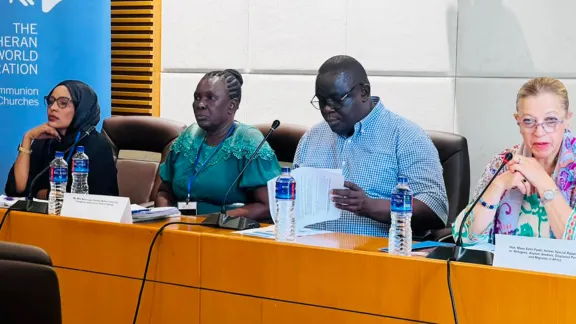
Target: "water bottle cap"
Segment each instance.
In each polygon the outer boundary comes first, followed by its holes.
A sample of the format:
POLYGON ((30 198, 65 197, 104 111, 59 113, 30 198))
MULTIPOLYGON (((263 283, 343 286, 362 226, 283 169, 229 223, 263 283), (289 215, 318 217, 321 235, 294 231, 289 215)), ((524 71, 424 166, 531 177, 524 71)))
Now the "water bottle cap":
POLYGON ((77 149, 77 153, 84 153, 84 146, 78 146, 77 149))
POLYGON ((282 167, 281 170, 282 173, 289 173, 291 172, 291 168, 289 167, 282 167))
POLYGON ((398 183, 403 184, 409 183, 408 182, 408 178, 405 176, 399 176, 398 179, 398 183))
POLYGON ((55 156, 57 158, 62 158, 64 157, 64 153, 60 151, 56 151, 55 156))

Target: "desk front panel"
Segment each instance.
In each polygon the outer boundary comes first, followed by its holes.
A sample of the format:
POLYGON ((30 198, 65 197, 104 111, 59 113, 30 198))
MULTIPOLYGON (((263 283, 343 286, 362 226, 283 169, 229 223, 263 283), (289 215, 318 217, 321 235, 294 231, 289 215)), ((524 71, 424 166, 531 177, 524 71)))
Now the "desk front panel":
MULTIPOLYGON (((74 324, 78 323, 87 324, 123 324, 132 323, 138 295, 141 285, 141 281, 128 278, 81 271, 56 268, 60 286, 61 300, 64 324, 74 324)), ((139 313, 138 324, 199 324, 199 316, 200 294, 198 289, 167 284, 148 282, 146 284, 139 313)))
MULTIPOLYGON (((45 250, 52 259, 54 266, 63 268, 89 271, 138 279, 142 278, 150 245, 158 228, 144 226, 101 222, 48 215, 42 215, 19 212, 11 212, 2 230, 5 239, 9 241, 37 246, 45 250)), ((199 255, 200 233, 183 230, 166 229, 155 244, 147 277, 152 280, 195 287, 199 287, 199 255)))
MULTIPOLYGON (((204 234, 201 239, 201 288, 297 303, 327 307, 347 311, 352 311, 401 319, 446 323, 451 321, 450 301, 446 284, 446 266, 443 262, 418 258, 407 258, 390 256, 379 252, 367 252, 350 249, 344 250, 323 247, 280 243, 271 240, 267 241, 213 234, 204 234)), ((383 243, 384 239, 374 239, 383 243)))

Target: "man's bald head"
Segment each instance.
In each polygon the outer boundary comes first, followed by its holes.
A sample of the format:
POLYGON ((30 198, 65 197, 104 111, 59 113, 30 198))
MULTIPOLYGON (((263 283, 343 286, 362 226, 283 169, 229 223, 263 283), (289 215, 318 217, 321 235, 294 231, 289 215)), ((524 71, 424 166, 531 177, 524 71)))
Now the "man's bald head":
POLYGON ((320 67, 318 71, 318 75, 326 74, 330 74, 335 75, 341 74, 350 87, 358 83, 369 84, 367 74, 364 68, 359 61, 350 56, 344 55, 338 55, 330 58, 320 67))

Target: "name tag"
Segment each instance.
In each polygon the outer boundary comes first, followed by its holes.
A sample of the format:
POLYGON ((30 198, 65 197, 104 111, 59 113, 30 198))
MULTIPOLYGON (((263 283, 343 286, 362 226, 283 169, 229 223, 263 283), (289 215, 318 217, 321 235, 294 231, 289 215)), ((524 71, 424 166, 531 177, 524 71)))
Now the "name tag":
POLYGON ((576 273, 576 242, 568 240, 526 237, 496 234, 495 254, 493 266, 500 267, 541 272, 574 276, 576 273))
POLYGON ((178 202, 178 208, 180 211, 182 215, 197 215, 197 203, 192 201, 187 203, 187 202, 183 201, 185 202, 178 202))

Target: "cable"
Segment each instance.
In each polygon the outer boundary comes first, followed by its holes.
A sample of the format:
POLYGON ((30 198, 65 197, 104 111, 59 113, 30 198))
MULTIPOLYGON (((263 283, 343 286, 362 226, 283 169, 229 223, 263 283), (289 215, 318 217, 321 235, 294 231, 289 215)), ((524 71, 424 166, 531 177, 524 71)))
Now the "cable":
POLYGON ((6 219, 8 215, 11 211, 12 209, 12 205, 6 212, 3 217, 1 222, 0 223, 0 232, 6 219))
POLYGON ((451 302, 454 320, 454 323, 457 324, 459 323, 458 320, 457 312, 455 302, 451 279, 451 261, 455 261, 455 259, 450 257, 447 261, 447 278, 448 286, 451 302))
MULTIPOLYGON (((202 223, 179 222, 171 222, 163 225, 156 233, 151 243, 147 257, 144 273, 140 290, 133 320, 133 324, 136 324, 142 296, 144 289, 149 265, 153 248, 156 241, 158 237, 163 231, 167 226, 174 225, 194 225, 198 226, 202 223)), ((0 227, 1 229, 1 222, 0 227)))

